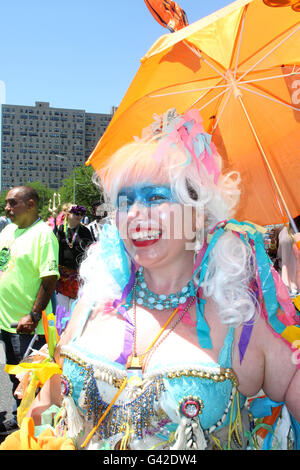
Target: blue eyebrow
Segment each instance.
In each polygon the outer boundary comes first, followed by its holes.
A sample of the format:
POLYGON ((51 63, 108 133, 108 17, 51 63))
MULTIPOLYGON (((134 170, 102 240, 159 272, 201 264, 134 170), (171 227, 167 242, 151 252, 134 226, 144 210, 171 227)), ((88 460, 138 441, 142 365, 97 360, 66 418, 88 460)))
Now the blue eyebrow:
MULTIPOLYGON (((121 189, 118 195, 120 196, 121 195, 125 194, 125 195, 129 192, 136 192, 136 189, 141 190, 155 189, 159 189, 160 187, 156 185, 135 185, 137 186, 132 186, 126 187, 121 189)), ((169 189, 167 186, 161 186, 164 188, 169 189)))
POLYGON ((141 202, 146 205, 151 205, 160 204, 160 199, 164 199, 171 202, 177 202, 173 195, 169 186, 161 186, 152 184, 138 185, 127 187, 121 189, 118 195, 117 204, 119 207, 120 198, 126 198, 126 200, 132 202, 136 200, 141 202), (157 202, 155 201, 150 201, 151 196, 158 196, 157 202))

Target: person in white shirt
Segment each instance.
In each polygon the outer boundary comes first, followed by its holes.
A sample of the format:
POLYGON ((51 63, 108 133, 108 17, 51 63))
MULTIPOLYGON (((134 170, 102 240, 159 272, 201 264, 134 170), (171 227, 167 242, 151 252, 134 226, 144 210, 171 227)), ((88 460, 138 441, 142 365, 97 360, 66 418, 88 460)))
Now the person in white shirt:
MULTIPOLYGON (((295 253, 293 247, 295 241, 289 225, 283 228, 279 234, 279 238, 277 256, 278 265, 281 276, 284 283, 287 287, 291 295, 296 295, 299 290, 300 286, 298 287, 297 283, 296 274, 296 260, 295 253)), ((294 219, 295 224, 300 232, 300 215, 294 219)))
POLYGON ((0 216, 0 233, 10 222, 10 221, 7 217, 3 216, 0 216))
POLYGON ((99 201, 92 203, 92 205, 93 213, 95 217, 95 218, 92 222, 87 225, 87 227, 90 231, 95 242, 99 241, 102 228, 105 223, 109 222, 109 220, 107 216, 107 212, 103 207, 104 205, 99 201))

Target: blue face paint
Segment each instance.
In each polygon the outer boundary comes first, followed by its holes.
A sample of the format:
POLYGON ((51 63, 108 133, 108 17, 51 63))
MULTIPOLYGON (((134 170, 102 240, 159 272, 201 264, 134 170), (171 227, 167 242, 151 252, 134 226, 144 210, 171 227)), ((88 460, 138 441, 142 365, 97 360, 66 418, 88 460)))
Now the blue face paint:
POLYGON ((122 188, 118 195, 117 202, 117 206, 120 211, 128 211, 132 205, 136 202, 140 203, 147 207, 151 207, 157 205, 168 202, 169 203, 179 203, 173 195, 169 186, 156 185, 149 183, 143 183, 145 184, 136 185, 122 188))

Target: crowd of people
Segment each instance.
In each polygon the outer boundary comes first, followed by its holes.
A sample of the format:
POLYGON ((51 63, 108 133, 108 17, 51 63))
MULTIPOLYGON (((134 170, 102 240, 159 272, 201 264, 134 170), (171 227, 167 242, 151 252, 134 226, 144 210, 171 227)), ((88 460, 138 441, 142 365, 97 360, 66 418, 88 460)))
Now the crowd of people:
MULTIPOLYGON (((43 339, 42 311, 53 308, 53 292, 56 291, 56 321, 65 318, 53 360, 61 368, 44 383, 22 422, 35 428, 34 443, 39 447, 39 435, 44 435, 44 417, 53 405, 57 411, 49 425, 58 449, 65 445, 75 449, 134 450, 145 449, 168 450, 300 448, 300 376, 297 349, 300 323, 295 301, 300 289, 300 259, 296 245, 300 235, 289 232, 288 241, 293 254, 295 288, 285 287, 283 250, 279 249, 281 258, 280 275, 264 248, 264 228, 249 222, 236 221, 233 217, 239 201, 240 189, 236 175, 222 173, 222 160, 204 130, 197 110, 180 116, 173 109, 144 131, 142 138, 124 146, 113 155, 105 165, 96 169, 105 200, 113 208, 113 222, 101 224, 101 232, 79 224, 86 210, 80 205, 67 207, 62 223, 53 231, 38 217, 36 193, 25 187, 10 189, 6 199, 6 213, 13 223, 1 232, 0 325, 5 343, 8 364, 16 364, 21 360, 35 330, 43 339)), ((1 448, 20 448, 20 430, 7 436, 1 448)))

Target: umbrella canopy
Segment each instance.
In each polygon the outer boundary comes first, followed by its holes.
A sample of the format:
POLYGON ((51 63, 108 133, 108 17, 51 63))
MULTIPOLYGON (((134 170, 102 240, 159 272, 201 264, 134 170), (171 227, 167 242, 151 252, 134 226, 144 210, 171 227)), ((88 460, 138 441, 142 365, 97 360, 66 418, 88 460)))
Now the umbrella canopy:
POLYGON ((236 170, 240 172, 242 180, 242 195, 237 218, 250 220, 261 225, 281 223, 287 213, 294 218, 300 211, 300 92, 300 12, 295 1, 283 0, 238 0, 228 6, 174 33, 161 36, 142 59, 140 67, 110 124, 88 160, 95 170, 104 165, 111 154, 124 144, 141 135, 141 131, 153 121, 153 115, 163 113, 174 106, 179 114, 197 107, 203 119, 206 131, 211 133, 224 163, 223 171, 236 170))

